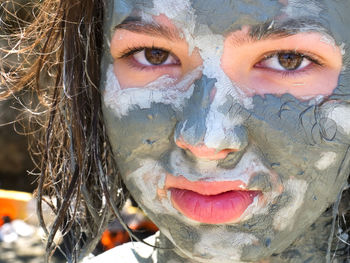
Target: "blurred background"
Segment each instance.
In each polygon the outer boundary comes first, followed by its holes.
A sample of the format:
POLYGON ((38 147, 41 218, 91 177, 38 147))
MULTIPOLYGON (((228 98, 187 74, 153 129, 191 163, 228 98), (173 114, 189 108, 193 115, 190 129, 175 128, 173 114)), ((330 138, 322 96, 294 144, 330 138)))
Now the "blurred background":
MULTIPOLYGON (((24 112, 19 99, 11 98, 7 100, 0 101, 0 263, 18 263, 23 262, 38 263, 43 261, 42 258, 44 251, 42 240, 43 235, 37 225, 35 218, 35 203, 31 194, 36 187, 36 183, 35 176, 30 176, 28 172, 34 172, 34 166, 28 151, 28 137, 21 135, 28 129, 22 124, 14 122, 24 112)), ((21 0, 11 1, 0 0, 0 65, 1 73, 7 72, 21 60, 17 55, 6 56, 1 50, 11 48, 7 36, 14 33, 24 22, 32 20, 30 1, 25 1, 21 0)))
MULTIPOLYGON (((23 133, 26 129, 22 125, 13 123, 23 111, 19 101, 13 98, 8 99, 10 100, 0 101, 0 189, 6 189, 21 190, 23 191, 32 192, 35 186, 34 178, 26 176, 27 171, 31 171, 34 167, 27 150, 28 146, 27 137, 18 134, 23 133)), ((31 21, 31 10, 27 0, 6 1, 0 0, 0 48, 5 49, 10 48, 6 36, 15 32, 16 29, 26 21, 31 21), (24 22, 19 23, 20 19, 24 22)), ((17 55, 5 56, 4 52, 0 52, 0 59, 3 71, 8 71, 11 67, 16 65, 20 59, 17 55)))

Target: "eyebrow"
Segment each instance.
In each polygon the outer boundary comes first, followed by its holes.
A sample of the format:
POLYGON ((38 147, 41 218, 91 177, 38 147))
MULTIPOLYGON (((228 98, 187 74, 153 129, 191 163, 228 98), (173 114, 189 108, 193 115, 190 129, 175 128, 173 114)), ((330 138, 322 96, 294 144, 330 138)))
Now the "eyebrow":
POLYGON ((173 28, 166 27, 160 24, 153 22, 148 22, 142 21, 141 17, 132 17, 130 16, 125 19, 122 23, 118 24, 115 28, 115 30, 122 29, 130 31, 136 33, 166 38, 172 41, 176 41, 183 40, 183 39, 184 38, 180 37, 180 33, 177 29, 173 28))
MULTIPOLYGON (((252 25, 249 32, 249 38, 235 39, 235 43, 249 42, 247 41, 254 42, 266 39, 278 39, 305 32, 315 32, 332 37, 332 35, 320 22, 307 18, 299 18, 297 19, 291 19, 281 22, 276 22, 273 20, 268 21, 256 25, 252 25)), ((140 16, 129 16, 121 23, 116 26, 114 30, 123 29, 136 33, 166 38, 172 41, 179 41, 183 40, 181 34, 182 33, 175 28, 170 28, 154 22, 143 21, 140 16)))
POLYGON ((330 36, 332 35, 329 30, 328 30, 319 22, 309 18, 300 18, 296 19, 291 19, 281 22, 275 22, 274 20, 252 26, 249 33, 251 38, 254 40, 260 40, 268 38, 281 38, 300 33, 311 32, 316 32, 321 34, 330 36))

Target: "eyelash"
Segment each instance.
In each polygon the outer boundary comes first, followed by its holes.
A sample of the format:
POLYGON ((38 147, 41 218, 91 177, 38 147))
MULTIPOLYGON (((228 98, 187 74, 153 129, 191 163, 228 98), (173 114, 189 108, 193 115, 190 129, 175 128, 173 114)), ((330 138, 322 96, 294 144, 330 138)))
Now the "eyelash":
MULTIPOLYGON (((264 55, 262 60, 261 58, 258 63, 254 64, 256 65, 257 64, 265 61, 272 58, 277 55, 285 53, 292 53, 298 55, 299 55, 304 59, 306 59, 310 61, 314 66, 319 67, 321 68, 325 66, 325 64, 321 62, 321 60, 314 55, 310 54, 307 52, 298 52, 294 50, 278 50, 276 51, 270 52, 264 55)), ((267 69, 278 73, 282 75, 281 76, 285 78, 285 77, 294 76, 303 73, 307 73, 307 68, 309 68, 309 65, 305 68, 300 70, 281 71, 272 69, 267 69)))
POLYGON ((276 50, 278 51, 269 52, 269 53, 264 55, 264 60, 271 58, 276 55, 286 53, 291 53, 302 56, 302 57, 307 59, 316 64, 321 66, 322 64, 322 62, 313 55, 309 54, 305 54, 308 52, 298 52, 294 50, 276 50))
MULTIPOLYGON (((262 60, 261 58, 258 63, 260 63, 274 57, 275 56, 284 53, 293 53, 299 55, 301 55, 303 59, 307 59, 314 65, 318 67, 322 67, 325 65, 317 57, 313 55, 306 52, 297 52, 294 50, 279 50, 271 52, 264 55, 262 60)), ((120 54, 116 59, 124 59, 129 57, 143 50, 148 48, 153 49, 159 49, 169 53, 171 55, 175 56, 171 51, 162 47, 153 46, 153 45, 151 46, 139 46, 129 47, 120 54)), ((299 70, 282 71, 271 69, 266 68, 279 74, 284 78, 297 75, 303 73, 307 73, 308 65, 306 68, 299 70)), ((137 65, 130 61, 128 65, 139 70, 156 70, 163 65, 153 66, 137 65)))
MULTIPOLYGON (((125 50, 122 52, 121 53, 117 58, 120 59, 126 58, 134 54, 147 48, 148 48, 150 47, 143 46, 137 46, 135 47, 129 47, 125 50)), ((154 46, 153 46, 151 47, 149 48, 159 48, 154 46)), ((162 50, 167 51, 169 50, 162 49, 162 50)), ((159 49, 161 49, 160 47, 159 49)))
MULTIPOLYGON (((165 48, 152 45, 153 46, 135 46, 126 48, 118 57, 117 55, 117 59, 126 59, 131 56, 137 53, 146 49, 158 49, 167 52, 171 55, 176 57, 171 51, 171 50, 165 48)), ((136 63, 138 62, 131 61, 127 61, 128 65, 131 67, 141 71, 148 70, 154 71, 160 68, 161 67, 165 67, 170 65, 159 65, 149 66, 136 63)))

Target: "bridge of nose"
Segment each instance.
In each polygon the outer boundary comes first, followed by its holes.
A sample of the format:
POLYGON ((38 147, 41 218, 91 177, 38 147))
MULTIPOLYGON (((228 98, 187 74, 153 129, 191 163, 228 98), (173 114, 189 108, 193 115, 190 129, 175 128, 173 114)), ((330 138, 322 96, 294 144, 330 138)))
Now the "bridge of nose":
POLYGON ((193 94, 183 112, 182 118, 177 125, 175 132, 175 141, 178 147, 191 151, 193 155, 199 158, 204 158, 214 160, 224 159, 229 153, 241 150, 247 145, 247 135, 244 127, 240 126, 236 120, 240 117, 238 113, 231 114, 231 110, 236 112, 237 104, 229 103, 226 101, 214 101, 220 98, 215 98, 216 89, 221 87, 216 87, 217 83, 216 79, 203 75, 200 80, 196 80, 193 94), (228 107, 223 104, 229 104, 232 106, 228 107), (220 107, 223 112, 220 112, 220 107), (227 108, 226 110, 222 109, 227 108))
POLYGON ((203 142, 206 131, 206 121, 210 108, 212 97, 213 92, 215 88, 216 79, 209 78, 203 75, 199 80, 195 81, 193 94, 183 112, 183 117, 177 125, 175 132, 175 141, 181 138, 188 144, 195 146, 203 142))

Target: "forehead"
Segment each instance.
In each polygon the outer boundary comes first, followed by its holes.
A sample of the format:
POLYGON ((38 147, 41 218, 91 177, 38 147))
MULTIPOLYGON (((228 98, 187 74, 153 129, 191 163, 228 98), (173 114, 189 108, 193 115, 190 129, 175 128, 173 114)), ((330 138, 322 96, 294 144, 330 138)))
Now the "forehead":
POLYGON ((331 33, 338 42, 347 42, 350 38, 350 31, 346 29, 350 21, 350 1, 344 0, 339 1, 329 0, 220 0, 203 0, 199 1, 193 0, 174 0, 170 1, 162 0, 112 0, 107 3, 105 21, 105 28, 113 32, 114 27, 130 16, 142 16, 145 18, 163 14, 167 16, 171 19, 177 21, 181 24, 190 21, 194 17, 194 26, 198 28, 201 25, 206 25, 215 34, 222 34, 239 29, 243 26, 254 25, 271 22, 288 24, 289 20, 293 21, 297 20, 306 21, 310 20, 313 24, 317 23, 323 26, 326 31, 331 33))

